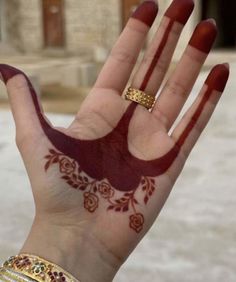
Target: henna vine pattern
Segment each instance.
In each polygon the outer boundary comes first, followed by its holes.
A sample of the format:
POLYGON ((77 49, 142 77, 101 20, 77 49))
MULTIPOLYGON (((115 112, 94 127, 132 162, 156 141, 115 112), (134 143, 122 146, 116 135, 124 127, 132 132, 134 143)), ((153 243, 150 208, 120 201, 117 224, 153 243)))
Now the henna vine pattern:
MULTIPOLYGON (((44 168, 46 172, 52 165, 57 164, 59 171, 62 175, 61 178, 65 180, 72 188, 77 189, 83 192, 84 202, 84 208, 91 213, 95 212, 99 205, 99 199, 101 198, 106 201, 108 205, 107 210, 112 210, 116 212, 127 212, 131 210, 132 212, 129 218, 129 225, 132 229, 138 233, 142 231, 145 220, 143 214, 137 211, 137 206, 140 204, 137 200, 135 196, 137 188, 129 192, 122 192, 122 196, 117 197, 116 193, 117 191, 110 184, 107 180, 103 179, 102 181, 90 180, 88 176, 83 172, 78 164, 75 160, 69 158, 65 155, 50 148, 49 154, 44 157, 47 161, 44 168)), ((155 179, 148 177, 142 177, 141 182, 141 188, 144 194, 144 203, 147 204, 150 198, 153 194, 155 190, 155 179)))

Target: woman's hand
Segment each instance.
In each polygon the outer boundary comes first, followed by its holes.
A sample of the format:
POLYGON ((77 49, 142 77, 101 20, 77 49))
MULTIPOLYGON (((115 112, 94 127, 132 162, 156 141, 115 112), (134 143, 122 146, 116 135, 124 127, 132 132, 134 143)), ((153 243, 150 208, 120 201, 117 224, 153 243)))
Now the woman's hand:
MULTIPOLYGON (((229 71, 227 64, 218 65, 210 73, 196 100, 170 134, 170 130, 188 97, 203 64, 214 42, 217 33, 214 21, 210 20, 202 22, 197 26, 187 47, 175 70, 161 90, 151 113, 142 106, 124 99, 122 96, 148 32, 156 16, 158 8, 154 1, 145 1, 132 16, 114 47, 95 84, 69 128, 55 128, 45 117, 36 95, 27 77, 18 70, 6 65, 0 65, 0 72, 6 84, 16 125, 16 140, 29 176, 36 205, 36 216, 31 232, 21 252, 35 253, 59 264, 83 281, 111 281, 118 269, 152 225, 163 206, 189 154, 213 112, 227 82, 229 71)), ((132 87, 141 90, 150 95, 156 95, 163 81, 181 32, 193 9, 193 0, 174 0, 166 12, 158 30, 131 82, 132 87)))

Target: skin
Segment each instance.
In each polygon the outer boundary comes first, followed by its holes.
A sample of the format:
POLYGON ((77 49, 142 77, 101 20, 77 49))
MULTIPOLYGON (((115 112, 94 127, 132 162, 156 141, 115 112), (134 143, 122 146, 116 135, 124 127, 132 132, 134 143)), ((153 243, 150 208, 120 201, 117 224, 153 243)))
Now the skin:
MULTIPOLYGON (((150 27, 158 10, 154 1, 146 1, 135 12, 115 45, 94 86, 69 128, 60 128, 52 126, 45 116, 35 93, 28 79, 22 72, 6 65, 0 65, 1 76, 7 87, 16 126, 16 140, 27 170, 31 184, 36 206, 36 215, 31 231, 21 251, 39 255, 60 265, 82 281, 111 281, 120 267, 152 225, 166 201, 175 181, 180 173, 189 154, 207 123, 225 87, 229 73, 228 65, 222 64, 213 68, 196 100, 170 135, 169 130, 178 116, 191 90, 216 36, 216 28, 213 21, 205 21, 198 25, 176 69, 167 81, 160 93, 155 106, 151 112, 140 106, 121 97, 150 27), (47 234, 45 240, 43 234, 47 234)), ((162 82, 181 32, 193 8, 193 1, 175 0, 168 9, 155 36, 131 82, 131 86, 142 90, 151 95, 156 94, 162 82)))

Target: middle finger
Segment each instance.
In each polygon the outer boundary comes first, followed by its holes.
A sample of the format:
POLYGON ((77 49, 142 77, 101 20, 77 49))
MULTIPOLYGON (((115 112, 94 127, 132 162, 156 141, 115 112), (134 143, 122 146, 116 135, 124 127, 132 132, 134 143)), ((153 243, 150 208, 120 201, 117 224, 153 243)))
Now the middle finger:
POLYGON ((155 37, 142 62, 138 70, 133 79, 132 87, 139 89, 146 92, 147 94, 155 96, 157 91, 161 84, 171 60, 174 51, 183 28, 191 14, 193 10, 194 6, 193 0, 174 0, 170 6, 165 13, 155 37))

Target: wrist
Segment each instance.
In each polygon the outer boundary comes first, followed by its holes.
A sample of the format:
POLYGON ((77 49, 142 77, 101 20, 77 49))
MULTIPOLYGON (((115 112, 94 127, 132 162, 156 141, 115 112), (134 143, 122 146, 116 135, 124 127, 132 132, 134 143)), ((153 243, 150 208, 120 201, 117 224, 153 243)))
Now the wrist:
POLYGON ((30 232, 20 252, 23 253, 34 254, 58 265, 82 282, 96 281, 109 282, 113 279, 121 264, 119 260, 114 257, 109 251, 105 250, 103 245, 98 242, 92 235, 84 231, 84 229, 77 226, 65 225, 64 226, 43 220, 35 219, 30 232))

